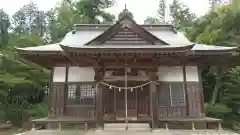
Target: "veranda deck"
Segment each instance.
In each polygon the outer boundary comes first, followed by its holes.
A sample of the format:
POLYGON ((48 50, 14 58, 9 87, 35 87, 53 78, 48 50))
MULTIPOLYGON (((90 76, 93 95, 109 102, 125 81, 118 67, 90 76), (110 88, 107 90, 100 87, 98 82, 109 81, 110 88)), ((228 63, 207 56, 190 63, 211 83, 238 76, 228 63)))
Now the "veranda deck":
MULTIPOLYGON (((169 129, 169 125, 172 125, 169 123, 176 123, 184 125, 186 125, 186 123, 191 124, 190 126, 183 126, 184 128, 186 127, 190 128, 189 127, 193 130, 195 130, 195 124, 201 123, 205 123, 206 125, 206 129, 208 129, 208 123, 218 123, 217 129, 222 129, 221 125, 221 121, 220 119, 205 117, 193 118, 185 117, 187 118, 180 117, 182 118, 172 117, 167 117, 169 118, 163 117, 165 118, 158 118, 157 124, 158 123, 162 123, 164 124, 164 128, 167 130, 169 129)), ((58 124, 58 128, 62 128, 62 125, 65 124, 84 124, 86 131, 88 128, 88 124, 93 124, 97 121, 93 118, 89 118, 71 117, 60 117, 50 118, 46 117, 44 118, 32 120, 33 126, 34 129, 35 127, 35 125, 38 124, 51 124, 53 123, 58 124)), ((137 120, 130 120, 127 122, 132 123, 143 123, 143 122, 147 123, 151 123, 151 117, 139 117, 139 119, 137 120)), ((103 122, 108 123, 123 123, 126 121, 122 120, 106 120, 103 122)), ((197 128, 199 127, 197 126, 196 126, 197 128)))

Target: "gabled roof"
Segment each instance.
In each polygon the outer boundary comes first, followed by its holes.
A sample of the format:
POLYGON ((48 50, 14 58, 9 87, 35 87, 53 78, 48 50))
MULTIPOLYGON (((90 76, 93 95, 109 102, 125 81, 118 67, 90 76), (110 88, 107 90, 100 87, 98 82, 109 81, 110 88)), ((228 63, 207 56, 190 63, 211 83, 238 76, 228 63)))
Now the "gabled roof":
MULTIPOLYGON (((77 25, 75 29, 75 32, 72 31, 67 33, 60 43, 61 44, 66 46, 75 47, 81 47, 83 46, 90 41, 102 34, 103 32, 108 30, 113 25, 89 25, 86 24, 82 25, 77 25)), ((138 25, 140 26, 153 35, 162 40, 166 42, 170 45, 183 45, 192 44, 182 33, 174 31, 172 25, 138 25)))
MULTIPOLYGON (((122 31, 128 30, 136 35, 138 39, 145 40, 146 43, 149 43, 153 45, 169 45, 168 43, 162 40, 155 36, 151 33, 149 32, 139 25, 132 19, 128 16, 124 16, 123 18, 119 20, 112 26, 107 30, 95 38, 85 44, 86 45, 97 45, 105 43, 108 40, 112 38, 121 32, 123 33, 119 35, 125 36, 128 37, 129 37, 128 33, 126 31, 125 33, 122 31)), ((121 36, 117 36, 119 37, 121 36)))
POLYGON ((219 51, 224 52, 232 51, 237 49, 237 47, 227 47, 208 45, 191 43, 184 35, 174 30, 174 27, 171 25, 138 25, 132 18, 130 12, 124 10, 124 12, 120 13, 121 16, 117 22, 113 25, 98 25, 94 24, 75 25, 76 30, 67 33, 63 40, 59 43, 39 46, 34 47, 18 48, 21 53, 35 52, 33 53, 49 54, 53 52, 62 52, 68 49, 72 51, 77 51, 100 50, 115 50, 115 51, 123 49, 135 50, 142 50, 146 49, 155 51, 168 50, 172 50, 179 51, 183 49, 194 52, 206 52, 219 51))

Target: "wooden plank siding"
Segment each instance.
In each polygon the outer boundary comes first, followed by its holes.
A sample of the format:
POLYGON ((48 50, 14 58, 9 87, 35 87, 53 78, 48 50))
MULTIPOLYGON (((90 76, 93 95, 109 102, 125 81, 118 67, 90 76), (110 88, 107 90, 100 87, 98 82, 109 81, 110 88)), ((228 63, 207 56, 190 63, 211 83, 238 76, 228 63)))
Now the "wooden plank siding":
POLYGON ((186 111, 186 106, 161 106, 159 107, 158 108, 158 119, 160 119, 164 117, 185 117, 187 116, 186 111))
POLYGON ((88 105, 90 106, 84 105, 68 105, 67 107, 66 105, 66 110, 64 115, 67 116, 71 117, 75 117, 90 118, 95 118, 96 115, 95 112, 96 114, 95 109, 95 105, 88 105))
POLYGON ((64 116, 71 117, 93 118, 97 117, 96 116, 96 95, 95 86, 96 86, 94 82, 82 82, 80 83, 67 83, 66 86, 66 91, 65 98, 66 96, 65 105, 65 111, 64 116))
POLYGON ((170 104, 170 100, 169 101, 168 100, 169 104, 165 105, 161 105, 161 103, 159 102, 163 101, 163 97, 165 100, 167 95, 163 95, 162 93, 164 85, 177 84, 177 83, 182 85, 182 87, 183 85, 184 87, 183 82, 159 82, 159 87, 158 85, 157 92, 158 97, 157 99, 159 104, 157 108, 158 119, 160 119, 164 117, 186 117, 187 115, 187 108, 185 103, 185 105, 173 106, 170 104))
MULTIPOLYGON (((65 83, 53 83, 52 88, 52 89, 49 95, 50 99, 50 117, 65 116, 87 117, 88 118, 92 117, 93 119, 96 115, 96 111, 95 109, 97 104, 102 102, 97 102, 92 105, 72 105, 68 104, 63 100, 65 95, 67 98, 67 95, 65 91, 65 83)), ((193 117, 200 117, 203 115, 202 110, 202 102, 201 91, 199 82, 187 82, 187 91, 189 96, 188 101, 189 111, 189 115, 187 115, 187 111, 186 106, 161 106, 158 104, 156 104, 157 108, 156 109, 157 116, 158 118, 167 117, 184 117, 188 116, 193 117)), ((142 112, 147 111, 150 106, 145 104, 141 106, 141 101, 139 101, 139 113, 144 113, 142 112)), ((157 90, 156 95, 155 93, 157 99, 156 100, 158 101, 163 97, 158 95, 161 90, 158 85, 157 90)), ((100 111, 98 112, 101 117, 105 114, 101 114, 105 111, 100 111)), ((99 92, 103 89, 97 89, 99 90, 96 94, 97 97, 99 93, 99 92)), ((165 83, 167 82, 160 82, 160 86, 165 83)))
POLYGON ((201 98, 202 98, 201 95, 201 91, 199 82, 187 82, 187 91, 189 96, 188 98, 189 114, 190 117, 201 117, 202 115, 202 106, 203 102, 201 98))
MULTIPOLYGON (((198 82, 187 82, 186 84, 188 95, 188 100, 185 100, 185 105, 181 105, 175 106, 169 105, 171 104, 164 106, 158 105, 157 113, 159 119, 163 117, 199 117, 203 116, 202 110, 202 106, 203 102, 201 95, 200 83, 198 82), (188 105, 189 109, 187 109, 187 105, 188 105), (190 112, 187 112, 188 111, 190 112)), ((161 97, 160 93, 164 84, 173 84, 177 82, 160 82, 160 84, 157 90, 158 99, 156 100, 161 101, 161 98, 165 98, 167 96, 162 95, 161 97)), ((183 82, 178 82, 180 83, 184 86, 183 82)))
POLYGON ((50 109, 51 107, 50 112, 50 117, 56 117, 63 116, 64 114, 64 88, 65 84, 63 83, 53 83, 52 87, 51 94, 49 97, 51 100, 50 109))
MULTIPOLYGON (((151 116, 152 120, 171 117, 180 118, 193 117, 191 118, 198 117, 203 117, 203 104, 202 91, 201 87, 200 82, 188 82, 186 83, 188 98, 187 103, 185 99, 185 104, 177 105, 171 105, 173 104, 163 106, 158 102, 166 96, 160 93, 164 84, 173 84, 180 83, 184 86, 183 82, 159 82, 159 86, 154 83, 150 84, 148 88, 143 90, 139 89, 136 95, 138 98, 142 98, 140 95, 144 94, 144 92, 149 91, 149 95, 153 98, 148 102, 144 102, 140 99, 138 100, 137 105, 138 114, 148 114, 149 110, 149 116, 151 116), (189 108, 189 112, 187 112, 187 104, 189 108), (152 91, 156 88, 156 92, 152 91), (153 95, 155 98, 154 100, 153 95)), ((96 119, 96 122, 100 124, 98 125, 102 127, 103 117, 106 111, 104 106, 107 103, 104 103, 104 99, 108 99, 104 95, 105 91, 109 89, 99 85, 97 92, 96 90, 96 95, 92 104, 68 104, 68 90, 67 86, 74 84, 87 84, 83 82, 81 83, 52 83, 52 84, 49 96, 50 101, 49 102, 49 117, 59 117, 63 116, 74 117, 80 117, 91 118, 96 119)), ((115 106, 120 107, 118 102, 113 100, 112 102, 115 106)), ((116 98, 116 95, 112 94, 112 99, 116 98)), ((116 108, 112 108, 112 111, 117 111, 116 108)), ((92 81, 91 84, 95 84, 92 81)), ((174 85, 174 90, 176 87, 174 85)), ((85 100, 89 101, 88 99, 85 100)), ((115 93, 116 94, 119 92, 115 93)))

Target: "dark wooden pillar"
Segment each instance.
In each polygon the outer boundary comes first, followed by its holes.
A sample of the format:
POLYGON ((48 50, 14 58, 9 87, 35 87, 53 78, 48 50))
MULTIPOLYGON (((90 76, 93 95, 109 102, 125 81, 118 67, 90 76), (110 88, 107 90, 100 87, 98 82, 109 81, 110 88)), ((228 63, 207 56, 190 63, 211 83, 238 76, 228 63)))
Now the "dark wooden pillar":
POLYGON ((183 87, 185 91, 185 97, 186 111, 186 115, 189 116, 189 101, 188 103, 189 99, 187 86, 186 73, 186 66, 183 66, 183 87))
POLYGON ((65 81, 64 89, 64 93, 63 98, 64 96, 63 100, 64 108, 62 115, 64 115, 66 111, 66 107, 68 98, 68 80, 69 70, 69 66, 66 67, 65 81))
POLYGON ((204 103, 204 96, 203 90, 203 86, 202 82, 203 84, 202 80, 202 76, 201 75, 203 66, 202 68, 202 66, 198 66, 198 74, 199 82, 200 94, 200 98, 201 102, 200 100, 201 104, 201 116, 205 116, 204 103))
MULTIPOLYGON (((153 129, 156 128, 157 120, 158 119, 157 112, 157 91, 156 93, 157 89, 156 91, 157 87, 156 86, 157 84, 153 82, 151 83, 150 84, 150 113, 152 121, 152 127, 153 129)), ((150 73, 149 71, 149 77, 151 81, 156 81, 157 78, 156 73, 155 71, 151 71, 150 73)))
POLYGON ((97 88, 96 91, 96 124, 97 128, 103 128, 104 124, 103 117, 103 107, 102 96, 103 98, 102 93, 102 89, 101 84, 97 84, 102 80, 103 73, 101 69, 96 68, 95 71, 95 81, 97 85, 96 88, 97 88))
POLYGON ((51 117, 52 103, 53 88, 53 70, 55 69, 51 68, 50 70, 50 74, 49 87, 48 96, 47 94, 48 98, 48 117, 51 117))

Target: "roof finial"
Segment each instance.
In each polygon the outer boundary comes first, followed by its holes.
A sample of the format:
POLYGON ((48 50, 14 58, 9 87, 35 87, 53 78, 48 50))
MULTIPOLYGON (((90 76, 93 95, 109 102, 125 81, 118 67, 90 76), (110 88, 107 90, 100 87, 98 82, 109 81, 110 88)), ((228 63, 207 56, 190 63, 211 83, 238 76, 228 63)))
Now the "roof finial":
POLYGON ((132 13, 128 11, 126 4, 125 3, 125 7, 124 10, 120 13, 119 14, 118 18, 119 20, 123 18, 124 16, 128 16, 129 18, 133 19, 133 17, 132 13))

